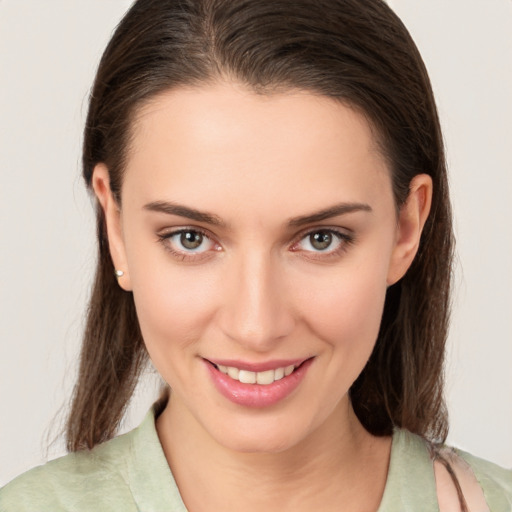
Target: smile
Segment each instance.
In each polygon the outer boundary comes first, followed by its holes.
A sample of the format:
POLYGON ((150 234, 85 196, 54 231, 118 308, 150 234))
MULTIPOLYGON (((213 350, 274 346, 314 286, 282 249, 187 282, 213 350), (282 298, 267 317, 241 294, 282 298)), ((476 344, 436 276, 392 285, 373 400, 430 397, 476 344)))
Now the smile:
POLYGON ((274 405, 292 394, 304 379, 315 358, 310 357, 306 359, 271 361, 264 363, 253 363, 229 360, 210 360, 204 359, 205 366, 215 387, 219 393, 235 404, 247 407, 260 408, 274 405))
POLYGON ((240 369, 232 366, 216 365, 217 369, 224 374, 227 375, 232 379, 245 384, 252 384, 269 385, 287 376, 291 375, 295 369, 295 365, 290 365, 269 370, 256 372, 240 369))

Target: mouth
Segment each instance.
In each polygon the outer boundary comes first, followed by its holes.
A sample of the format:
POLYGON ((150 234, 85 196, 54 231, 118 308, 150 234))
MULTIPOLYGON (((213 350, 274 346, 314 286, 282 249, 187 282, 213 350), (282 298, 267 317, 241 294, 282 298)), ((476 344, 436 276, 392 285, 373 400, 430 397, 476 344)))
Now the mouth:
POLYGON ((257 372, 236 368, 238 367, 213 364, 218 370, 232 379, 245 384, 252 384, 269 385, 279 380, 292 374, 298 366, 292 365, 257 372))
POLYGON ((213 360, 204 359, 214 385, 221 394, 236 404, 249 407, 261 408, 276 404, 291 394, 301 384, 315 356, 304 359, 267 361, 263 363, 253 363, 230 360, 213 360))
POLYGON ((209 360, 205 360, 209 363, 216 369, 223 374, 228 376, 232 380, 245 384, 270 385, 277 381, 289 376, 304 364, 312 358, 302 359, 291 364, 283 364, 274 368, 270 368, 257 371, 253 371, 246 368, 242 368, 232 365, 216 363, 209 360))

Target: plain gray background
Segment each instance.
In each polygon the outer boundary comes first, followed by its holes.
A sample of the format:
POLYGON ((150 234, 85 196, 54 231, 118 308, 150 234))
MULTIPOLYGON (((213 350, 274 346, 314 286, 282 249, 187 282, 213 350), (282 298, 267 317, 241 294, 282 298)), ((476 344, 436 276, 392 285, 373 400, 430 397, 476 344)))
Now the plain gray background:
MULTIPOLYGON (((0 486, 21 472, 65 451, 59 439, 47 452, 48 441, 58 434, 64 415, 64 406, 73 386, 78 347, 95 254, 92 206, 80 179, 80 142, 89 89, 99 57, 117 22, 131 2, 127 0, 0 0, 0 412, 0 486)), ((447 394, 451 419, 450 443, 512 468, 512 65, 512 0, 395 0, 390 2, 412 33, 429 69, 445 130, 458 241, 458 259, 452 328, 449 341, 447 394)), ((124 426, 125 430, 137 424, 153 401, 156 378, 151 376, 140 386, 124 426)))

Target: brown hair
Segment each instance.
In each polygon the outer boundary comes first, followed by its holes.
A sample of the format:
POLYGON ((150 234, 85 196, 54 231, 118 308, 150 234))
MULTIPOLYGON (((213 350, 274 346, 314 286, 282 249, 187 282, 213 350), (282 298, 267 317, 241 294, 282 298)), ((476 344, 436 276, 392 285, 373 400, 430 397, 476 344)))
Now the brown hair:
MULTIPOLYGON (((140 106, 161 92, 183 85, 199 85, 226 78, 235 80, 262 94, 298 88, 336 99, 362 112, 371 124, 390 167, 397 210, 406 200, 412 178, 421 172, 432 176, 434 192, 432 207, 422 235, 418 253, 406 276, 388 289, 380 331, 373 354, 349 392, 356 413, 367 430, 376 435, 390 435, 394 427, 406 428, 431 440, 443 441, 447 433, 447 418, 443 397, 443 360, 448 325, 453 237, 444 152, 437 112, 428 76, 417 48, 400 20, 382 0, 136 0, 117 28, 102 57, 92 91, 84 137, 83 174, 89 188, 95 164, 106 163, 114 196, 120 204, 124 161, 129 150, 131 124, 140 106)), ((98 262, 81 355, 80 368, 67 427, 67 444, 70 451, 89 448, 114 436, 147 358, 131 294, 120 290, 113 273, 102 210, 97 205, 98 262)))

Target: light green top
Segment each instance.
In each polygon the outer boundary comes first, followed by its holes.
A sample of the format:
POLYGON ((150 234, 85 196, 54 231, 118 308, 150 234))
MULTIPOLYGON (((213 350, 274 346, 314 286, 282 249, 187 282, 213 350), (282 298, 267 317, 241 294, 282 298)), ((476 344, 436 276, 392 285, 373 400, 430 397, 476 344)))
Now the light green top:
MULTIPOLYGON (((110 512, 187 512, 160 444, 155 427, 155 413, 153 408, 138 428, 96 447, 92 450, 70 454, 33 469, 15 479, 0 490, 0 512, 89 512, 93 511, 110 512)), ((419 437, 403 430, 397 430, 393 437, 389 472, 384 494, 378 512, 410 512, 415 510, 438 512, 438 507, 433 467, 425 442, 419 437)), ((491 512, 510 512, 512 508, 512 472, 462 452, 458 452, 471 466, 482 487, 491 512)))

